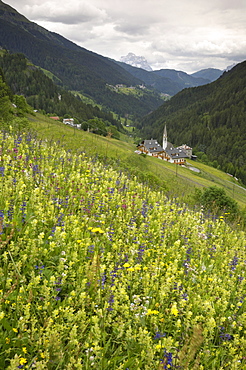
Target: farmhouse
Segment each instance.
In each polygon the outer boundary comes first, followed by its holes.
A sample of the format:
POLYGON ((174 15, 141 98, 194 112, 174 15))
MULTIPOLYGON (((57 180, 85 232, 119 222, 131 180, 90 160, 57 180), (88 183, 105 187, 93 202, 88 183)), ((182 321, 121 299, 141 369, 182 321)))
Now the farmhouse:
POLYGON ((193 154, 192 156, 192 148, 185 144, 182 145, 178 147, 177 148, 177 149, 181 149, 186 153, 189 158, 192 158, 193 154))
POLYGON ((188 147, 187 145, 183 145, 179 147, 174 147, 171 143, 167 141, 167 132, 166 125, 164 129, 163 140, 163 145, 161 146, 156 139, 147 140, 143 140, 138 146, 137 153, 142 153, 162 159, 167 161, 171 163, 180 164, 185 164, 187 159, 192 157, 192 148, 188 147))
POLYGON ((160 144, 155 140, 153 139, 149 140, 145 140, 141 142, 138 146, 138 151, 145 154, 157 157, 161 157, 159 156, 163 155, 164 151, 160 144))
POLYGON ((67 125, 74 126, 74 119, 72 118, 65 118, 67 119, 63 119, 63 123, 67 125))
POLYGON ((68 119, 63 119, 63 123, 72 127, 77 127, 75 128, 81 129, 81 124, 77 124, 75 123, 73 118, 66 118, 68 119))

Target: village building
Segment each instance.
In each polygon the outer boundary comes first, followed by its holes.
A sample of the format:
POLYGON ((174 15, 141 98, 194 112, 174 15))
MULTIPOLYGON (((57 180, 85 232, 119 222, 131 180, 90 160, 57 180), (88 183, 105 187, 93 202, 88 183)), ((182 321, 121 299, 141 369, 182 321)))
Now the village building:
POLYGON ((142 153, 152 156, 159 157, 164 153, 163 149, 159 143, 156 140, 152 139, 150 140, 145 140, 141 142, 138 146, 138 150, 141 154, 142 153))
POLYGON ((74 127, 80 129, 81 129, 81 124, 77 124, 75 123, 73 118, 65 118, 67 119, 63 119, 63 123, 72 127, 74 127))
POLYGON ((163 136, 163 140, 162 147, 158 142, 158 141, 154 139, 148 140, 144 140, 139 144, 137 149, 137 153, 141 153, 159 158, 168 162, 182 165, 186 163, 186 160, 192 156, 192 149, 185 144, 179 147, 174 147, 167 139, 167 130, 165 125, 163 136))
POLYGON ((177 148, 177 149, 181 149, 186 153, 189 158, 192 158, 193 154, 192 156, 192 148, 185 144, 182 145, 178 147, 177 148))
POLYGON ((65 118, 67 119, 63 119, 63 123, 67 125, 74 126, 74 119, 72 118, 65 118))

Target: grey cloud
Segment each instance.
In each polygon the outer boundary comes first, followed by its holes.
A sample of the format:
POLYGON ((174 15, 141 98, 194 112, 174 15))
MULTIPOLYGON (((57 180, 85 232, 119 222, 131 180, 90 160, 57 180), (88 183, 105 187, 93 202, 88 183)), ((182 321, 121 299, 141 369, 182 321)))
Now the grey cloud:
POLYGON ((48 15, 39 15, 36 17, 37 21, 39 20, 57 23, 61 23, 67 25, 71 25, 89 22, 94 18, 91 15, 87 14, 67 14, 65 15, 60 15, 56 16, 48 15))
POLYGON ((130 36, 142 35, 146 34, 147 29, 146 28, 144 25, 138 24, 127 23, 123 23, 118 25, 117 25, 114 27, 116 31, 121 32, 130 36))
POLYGON ((40 2, 36 4, 26 4, 25 7, 27 13, 32 20, 41 21, 47 21, 57 23, 63 23, 68 25, 72 25, 87 22, 101 22, 107 18, 105 10, 98 8, 89 2, 88 1, 80 2, 81 1, 67 2, 63 3, 62 6, 55 0, 53 1, 40 2))

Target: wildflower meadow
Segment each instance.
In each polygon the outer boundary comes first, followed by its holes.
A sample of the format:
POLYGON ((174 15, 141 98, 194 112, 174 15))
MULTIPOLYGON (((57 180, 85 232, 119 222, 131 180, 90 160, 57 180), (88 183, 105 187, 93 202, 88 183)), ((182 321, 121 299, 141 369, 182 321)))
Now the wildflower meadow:
POLYGON ((19 369, 82 369, 111 370, 209 369, 221 370, 246 369, 246 314, 245 310, 246 286, 245 274, 246 260, 245 232, 232 230, 222 217, 211 219, 203 211, 195 212, 138 182, 136 178, 130 178, 87 156, 84 152, 73 154, 58 144, 39 140, 29 134, 13 135, 1 132, 0 148, 0 315, 0 369, 14 370, 19 369))

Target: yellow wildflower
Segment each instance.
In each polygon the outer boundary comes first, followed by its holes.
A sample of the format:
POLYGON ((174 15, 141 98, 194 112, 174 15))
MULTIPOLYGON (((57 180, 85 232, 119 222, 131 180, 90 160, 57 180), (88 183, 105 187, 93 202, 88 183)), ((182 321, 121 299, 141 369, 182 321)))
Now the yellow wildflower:
POLYGON ((90 232, 97 233, 103 234, 104 232, 101 228, 97 227, 93 228, 87 228, 92 231, 90 232))
POLYGON ((177 316, 179 311, 178 310, 176 304, 176 303, 172 306, 171 311, 171 313, 175 316, 177 316))
POLYGON ((130 271, 134 271, 134 267, 130 267, 126 270, 130 271))
POLYGON ((159 313, 159 311, 155 310, 148 309, 148 310, 146 314, 147 315, 158 315, 159 313))
POLYGON ((130 267, 130 264, 129 263, 126 263, 122 266, 126 268, 130 267))
POLYGON ((23 365, 27 363, 27 362, 26 358, 21 357, 19 360, 21 366, 22 365, 23 365))

